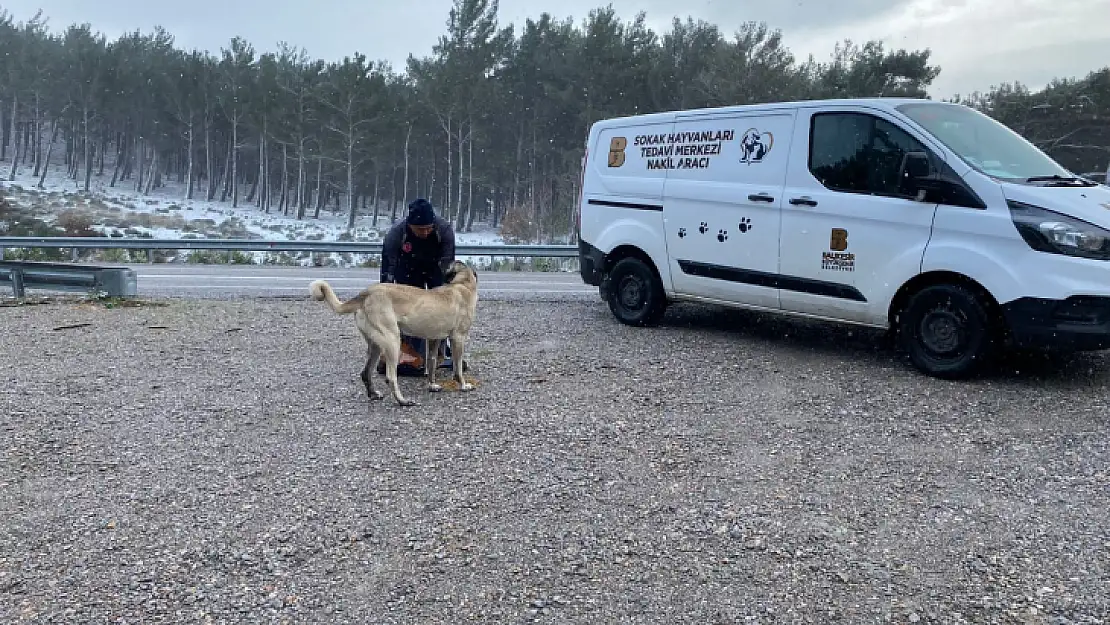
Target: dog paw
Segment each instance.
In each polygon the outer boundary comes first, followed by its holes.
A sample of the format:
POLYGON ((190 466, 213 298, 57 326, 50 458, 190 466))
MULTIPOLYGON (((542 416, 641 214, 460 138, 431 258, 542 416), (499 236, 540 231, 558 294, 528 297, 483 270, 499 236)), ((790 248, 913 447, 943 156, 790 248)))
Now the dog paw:
POLYGON ((465 392, 471 391, 475 389, 475 388, 472 384, 468 383, 463 383, 459 388, 460 391, 465 392))
POLYGON ((728 236, 727 231, 726 231, 722 229, 718 231, 717 239, 719 242, 723 242, 727 240, 728 236))
POLYGON ((746 233, 752 230, 752 226, 751 222, 749 218, 742 218, 741 222, 738 224, 738 228, 741 233, 746 233))
POLYGON ((684 238, 686 235, 686 229, 684 228, 680 228, 678 232, 679 239, 680 238, 684 238))
POLYGON ((368 394, 370 400, 382 400, 385 396, 383 392, 374 390, 368 394))
POLYGON ((443 389, 442 385, 438 384, 430 384, 428 388, 429 393, 430 392, 437 393, 442 391, 443 389))
POLYGON ((703 234, 704 234, 709 230, 707 222, 701 222, 699 228, 699 232, 703 234))

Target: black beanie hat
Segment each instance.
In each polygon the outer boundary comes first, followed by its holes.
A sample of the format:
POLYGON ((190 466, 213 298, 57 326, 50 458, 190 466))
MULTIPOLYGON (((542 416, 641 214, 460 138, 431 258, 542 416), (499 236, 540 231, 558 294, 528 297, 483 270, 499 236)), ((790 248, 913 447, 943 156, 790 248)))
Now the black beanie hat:
POLYGON ((409 204, 409 212, 407 220, 408 224, 418 226, 425 226, 435 224, 435 212, 433 207, 430 202, 423 198, 418 198, 409 204))

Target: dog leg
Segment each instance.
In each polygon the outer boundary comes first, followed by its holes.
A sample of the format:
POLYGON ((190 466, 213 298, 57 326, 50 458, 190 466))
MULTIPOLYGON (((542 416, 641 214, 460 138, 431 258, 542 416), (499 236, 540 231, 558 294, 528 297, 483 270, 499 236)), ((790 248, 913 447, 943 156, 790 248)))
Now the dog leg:
POLYGON ((401 350, 399 334, 396 339, 389 342, 384 345, 382 350, 386 361, 386 380, 394 398, 399 406, 412 406, 417 405, 415 401, 403 396, 398 383, 397 368, 399 363, 401 350))
POLYGON ((370 343, 367 352, 367 360, 364 368, 361 374, 361 378, 365 386, 368 398, 372 400, 380 400, 384 398, 384 394, 380 391, 374 389, 372 379, 374 370, 375 370, 381 357, 381 350, 375 343, 370 343))
POLYGON ((452 348, 452 365, 454 377, 458 383, 460 391, 465 392, 473 390, 474 386, 465 381, 463 373, 463 362, 465 350, 465 338, 460 335, 451 335, 450 340, 452 348))
POLYGON ((426 340, 426 352, 425 365, 427 369, 428 380, 429 384, 428 388, 429 392, 438 392, 442 391, 442 386, 436 383, 436 372, 439 364, 438 359, 441 344, 443 340, 426 340))

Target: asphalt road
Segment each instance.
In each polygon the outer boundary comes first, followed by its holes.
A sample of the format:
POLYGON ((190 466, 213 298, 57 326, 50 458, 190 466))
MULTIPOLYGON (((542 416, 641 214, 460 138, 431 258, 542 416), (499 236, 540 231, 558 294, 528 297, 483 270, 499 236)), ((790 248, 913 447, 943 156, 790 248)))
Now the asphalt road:
MULTIPOLYGON (((202 298, 286 296, 306 295, 309 283, 316 279, 325 279, 335 288, 340 297, 357 292, 378 278, 378 269, 359 268, 351 269, 308 267, 231 265, 203 265, 137 264, 129 266, 137 272, 138 295, 202 298)), ((583 296, 597 293, 597 289, 584 284, 577 273, 505 272, 480 272, 479 277, 480 295, 484 297, 543 295, 548 296, 583 296)))

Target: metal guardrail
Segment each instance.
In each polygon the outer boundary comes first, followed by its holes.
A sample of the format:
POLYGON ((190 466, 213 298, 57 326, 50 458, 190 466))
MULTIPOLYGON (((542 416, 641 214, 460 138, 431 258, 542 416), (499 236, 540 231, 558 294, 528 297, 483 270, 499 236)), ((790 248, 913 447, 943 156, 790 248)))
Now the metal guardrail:
MULTIPOLYGON (((78 249, 113 249, 146 250, 152 263, 154 250, 282 251, 332 253, 382 254, 382 243, 347 241, 282 241, 247 239, 160 239, 109 237, 0 237, 0 253, 5 248, 72 249, 75 262, 78 249)), ((136 279, 134 271, 128 268, 113 268, 76 264, 0 260, 0 284, 10 284, 16 297, 23 297, 26 287, 86 292, 96 290, 113 297, 130 297, 136 294, 136 279)), ((456 256, 488 256, 574 258, 578 257, 578 247, 573 245, 456 245, 456 256)))
MULTIPOLYGON (((110 237, 0 237, 0 248, 103 249, 146 250, 151 253, 155 250, 180 250, 269 251, 325 252, 368 254, 381 254, 382 243, 347 241, 320 241, 302 240, 286 241, 243 239, 161 239, 110 237)), ((573 245, 456 245, 456 256, 491 256, 565 258, 574 258, 578 256, 578 247, 573 245)))
POLYGON ((134 297, 137 292, 137 278, 133 269, 64 263, 55 263, 20 261, 0 261, 0 284, 10 284, 15 297, 24 297, 26 288, 40 288, 52 290, 83 292, 102 292, 110 297, 134 297))

